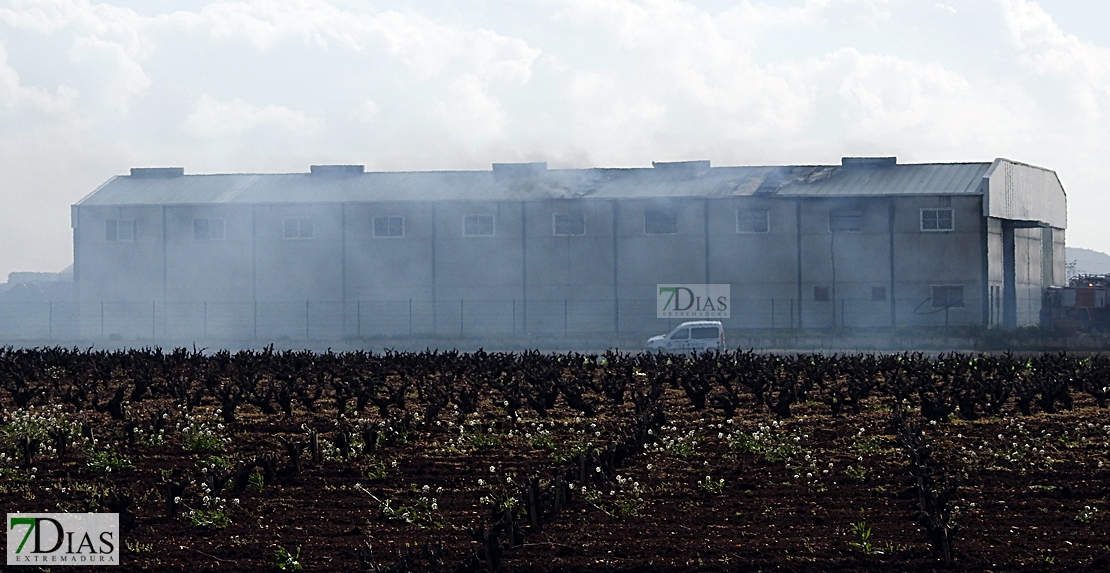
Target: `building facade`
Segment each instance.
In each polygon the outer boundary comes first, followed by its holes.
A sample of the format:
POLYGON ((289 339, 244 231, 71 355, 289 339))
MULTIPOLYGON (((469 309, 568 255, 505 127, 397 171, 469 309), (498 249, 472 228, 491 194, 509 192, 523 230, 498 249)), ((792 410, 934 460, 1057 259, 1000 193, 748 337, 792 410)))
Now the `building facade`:
POLYGON ((1018 326, 1037 324, 1042 289, 1065 282, 1066 197, 1055 172, 1003 159, 988 163, 898 164, 894 158, 845 158, 839 166, 711 167, 708 161, 653 163, 652 168, 548 170, 545 164, 494 164, 492 171, 366 173, 361 166, 314 166, 308 174, 185 175, 181 168, 133 169, 130 175, 112 178, 73 207, 75 291, 86 335, 111 334, 126 338, 324 339, 404 335, 635 335, 661 332, 669 323, 656 317, 655 291, 660 283, 730 284, 732 303, 726 328, 748 330, 896 329, 953 325, 1018 326))

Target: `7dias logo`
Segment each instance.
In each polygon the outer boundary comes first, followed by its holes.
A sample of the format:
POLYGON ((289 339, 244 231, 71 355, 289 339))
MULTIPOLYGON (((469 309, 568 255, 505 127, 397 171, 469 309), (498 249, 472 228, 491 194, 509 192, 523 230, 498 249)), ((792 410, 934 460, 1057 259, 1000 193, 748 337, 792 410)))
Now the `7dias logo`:
POLYGON ((730 317, 730 284, 658 284, 657 289, 657 318, 699 318, 714 319, 730 317))
POLYGON ((117 513, 8 513, 7 518, 7 565, 55 566, 68 565, 119 565, 119 521, 117 513))

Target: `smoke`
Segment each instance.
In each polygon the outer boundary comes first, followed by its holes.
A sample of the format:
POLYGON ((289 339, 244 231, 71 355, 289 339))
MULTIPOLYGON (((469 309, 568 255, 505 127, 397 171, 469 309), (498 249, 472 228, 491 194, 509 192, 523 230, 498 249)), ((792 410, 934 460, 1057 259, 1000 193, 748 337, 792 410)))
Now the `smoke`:
MULTIPOLYGON (((842 155, 899 155, 903 161, 985 161, 1002 156, 1057 169, 1072 196, 1071 242, 1099 247, 1105 173, 1097 167, 1105 152, 1108 53, 1097 34, 1075 32, 1105 17, 1104 8, 1088 7, 1076 19, 1025 0, 976 3, 805 2, 788 8, 757 3, 544 1, 454 6, 433 1, 356 5, 318 1, 107 4, 31 1, 0 5, 0 155, 5 207, 0 213, 0 274, 15 270, 60 270, 73 259, 68 207, 114 175, 136 166, 183 165, 192 173, 298 173, 310 164, 364 164, 372 171, 488 169, 491 162, 545 161, 551 168, 646 167, 654 160, 712 159, 715 165, 836 164, 842 155)), ((837 264, 836 281, 826 280, 832 299, 850 296, 840 317, 868 316, 877 268, 851 269, 852 239, 837 237, 837 247, 815 242, 814 270, 837 264)), ((705 281, 696 207, 690 207, 691 233, 673 246, 638 244, 617 257, 630 271, 650 266, 663 248, 678 274, 705 281)), ((563 260, 536 262, 564 272, 562 291, 609 282, 612 246, 599 239, 588 247, 564 247, 563 260)), ((264 281, 295 303, 312 287, 344 300, 331 270, 309 265, 308 277, 277 277, 264 281)), ((232 267, 236 293, 247 267, 241 258, 210 244, 211 253, 175 270, 183 276, 213 277, 216 268, 232 267)), ((803 317, 835 313, 807 310, 815 284, 758 287, 750 296, 764 301, 793 299, 803 317)), ((796 256, 796 244, 754 245, 721 247, 740 261, 719 267, 739 275, 754 272, 747 249, 796 256)), ((487 290, 528 281, 512 264, 486 270, 487 290)), ((136 285, 145 305, 162 301, 160 273, 136 285)), ((449 178, 418 196, 450 203, 457 185, 449 178)), ((412 252, 390 261, 385 272, 407 277, 418 264, 412 252)), ((710 211, 712 225, 735 226, 735 206, 710 211)), ((590 190, 555 182, 543 196, 572 197, 590 190)), ((570 323, 576 310, 554 305, 544 320, 570 323)), ((322 212, 313 228, 321 234, 344 223, 322 212)), ((588 215, 587 230, 613 224, 603 211, 588 215)), ((372 249, 357 266, 373 268, 380 248, 370 243, 354 247, 372 249)), ((471 207, 458 206, 449 228, 460 228, 471 207)), ((470 256, 472 242, 459 241, 443 247, 470 256)), ((171 325, 205 313, 192 309, 166 321, 171 325)), ((770 221, 775 230, 793 215, 775 212, 770 221)), ((612 314, 601 307, 577 310, 585 317, 612 314)), ((799 275, 786 261, 769 274, 799 275)), ((214 283, 202 298, 229 298, 214 283)), ((407 306, 390 319, 407 328, 407 306)), ((466 259, 468 273, 483 270, 483 262, 466 259)), ((243 228, 228 215, 228 235, 243 228)), ((775 302, 775 322, 790 312, 775 302)), ((496 224, 514 224, 502 208, 496 224)), ((415 269, 405 284, 424 284, 415 269)), ((191 221, 176 222, 188 238, 191 221)))

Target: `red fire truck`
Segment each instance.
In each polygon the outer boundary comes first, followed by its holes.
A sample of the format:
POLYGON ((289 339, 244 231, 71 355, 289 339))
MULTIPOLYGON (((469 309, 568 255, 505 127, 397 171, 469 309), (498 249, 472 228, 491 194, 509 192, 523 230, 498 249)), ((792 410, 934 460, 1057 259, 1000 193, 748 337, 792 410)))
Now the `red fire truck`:
POLYGON ((1067 332, 1089 332, 1110 333, 1110 275, 1080 275, 1071 279, 1067 287, 1049 287, 1042 296, 1041 324, 1067 332))

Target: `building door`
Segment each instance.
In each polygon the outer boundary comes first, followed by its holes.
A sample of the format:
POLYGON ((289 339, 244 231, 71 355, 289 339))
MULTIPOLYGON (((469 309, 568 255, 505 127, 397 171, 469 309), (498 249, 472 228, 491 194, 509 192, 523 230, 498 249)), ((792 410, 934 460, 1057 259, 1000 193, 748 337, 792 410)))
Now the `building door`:
POLYGON ((1002 314, 1002 326, 1010 328, 1017 327, 1016 265, 1015 250, 1015 226, 1014 221, 1002 220, 1003 259, 1002 314))

